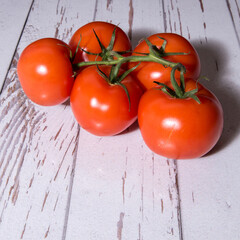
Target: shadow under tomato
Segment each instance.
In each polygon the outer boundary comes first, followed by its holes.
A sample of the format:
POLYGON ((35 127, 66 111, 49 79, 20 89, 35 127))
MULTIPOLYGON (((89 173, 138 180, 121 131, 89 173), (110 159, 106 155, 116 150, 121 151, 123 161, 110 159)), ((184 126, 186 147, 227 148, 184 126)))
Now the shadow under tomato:
POLYGON ((70 98, 69 98, 64 102, 61 104, 64 106, 70 106, 70 98))
POLYGON ((116 136, 130 133, 135 131, 139 129, 138 121, 137 119, 134 123, 125 130, 122 132, 116 135, 116 136))
POLYGON ((224 125, 222 134, 218 142, 214 148, 206 155, 208 156, 217 152, 221 150, 231 143, 237 137, 240 132, 240 110, 240 101, 239 97, 240 93, 240 85, 238 79, 231 79, 235 76, 231 76, 231 67, 229 63, 230 58, 233 57, 222 44, 216 41, 209 41, 203 44, 195 44, 192 42, 199 55, 201 63, 202 68, 201 72, 201 76, 206 76, 210 81, 200 80, 200 82, 215 94, 221 103, 222 105, 224 116, 224 125))

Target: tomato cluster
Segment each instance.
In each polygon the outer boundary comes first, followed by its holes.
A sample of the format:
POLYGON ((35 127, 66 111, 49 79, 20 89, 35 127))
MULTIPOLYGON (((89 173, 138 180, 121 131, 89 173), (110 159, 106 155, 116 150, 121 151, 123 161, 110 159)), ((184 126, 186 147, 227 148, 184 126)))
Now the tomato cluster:
POLYGON ((80 126, 96 136, 112 136, 122 132, 138 119, 140 130, 143 138, 148 147, 154 152, 168 158, 179 159, 184 159, 200 157, 210 151, 220 137, 223 126, 223 111, 220 103, 214 94, 197 82, 200 72, 200 62, 197 52, 189 42, 181 36, 171 33, 163 33, 155 34, 144 40, 133 50, 129 39, 122 29, 116 25, 104 22, 92 22, 83 26, 74 33, 69 44, 53 38, 40 39, 26 47, 20 57, 17 69, 19 79, 23 89, 29 99, 37 104, 47 106, 61 104, 70 97, 70 104, 74 115, 80 126))

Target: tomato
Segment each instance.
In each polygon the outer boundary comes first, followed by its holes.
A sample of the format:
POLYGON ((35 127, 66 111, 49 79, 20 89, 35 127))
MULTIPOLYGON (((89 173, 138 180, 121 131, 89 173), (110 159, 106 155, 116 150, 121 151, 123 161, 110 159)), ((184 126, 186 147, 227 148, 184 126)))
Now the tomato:
POLYGON ((97 54, 101 52, 101 48, 95 35, 94 32, 95 31, 98 37, 105 48, 107 48, 111 40, 112 35, 115 28, 116 28, 116 32, 114 44, 112 50, 117 51, 127 51, 131 49, 131 43, 128 37, 121 28, 113 24, 105 22, 95 21, 97 22, 92 22, 85 25, 78 29, 73 35, 69 43, 69 44, 74 54, 76 50, 81 37, 80 45, 77 52, 76 56, 74 60, 74 63, 85 61, 92 61, 101 60, 102 58, 98 56, 94 55, 87 54, 87 53, 81 50, 81 48, 89 52, 97 54))
POLYGON ((51 38, 45 38, 36 41, 27 46, 22 53, 19 59, 17 67, 17 71, 20 83, 27 97, 37 104, 47 106, 56 105, 62 103, 68 99, 73 85, 74 80, 71 62, 70 61, 70 53, 65 43, 59 40, 51 38))
MULTIPOLYGON (((189 41, 183 37, 179 35, 172 33, 158 33, 160 34, 155 34, 147 38, 151 43, 159 48, 161 47, 164 41, 158 37, 164 38, 167 42, 165 50, 166 53, 173 52, 179 52, 188 54, 186 55, 177 55, 167 56, 163 58, 176 63, 182 63, 186 67, 186 71, 185 78, 190 78, 197 79, 200 74, 200 62, 199 57, 196 51, 189 41)), ((142 85, 145 90, 154 87, 155 85, 152 81, 156 81, 164 83, 170 81, 170 77, 171 67, 165 67, 159 63, 149 62, 142 62, 138 67, 133 73, 138 80, 142 85)), ((145 40, 139 43, 133 51, 133 55, 141 55, 137 53, 149 53, 149 48, 145 40)), ((131 67, 135 64, 131 62, 130 67, 131 67)), ((177 74, 176 77, 180 77, 177 74)))
MULTIPOLYGON (((191 98, 181 99, 172 97, 166 94, 157 88, 153 88, 146 91, 143 95, 139 103, 138 118, 140 130, 143 138, 146 144, 153 152, 171 159, 188 159, 201 157, 211 150, 220 137, 223 127, 223 111, 220 103, 213 93, 212 93, 200 84, 198 84, 198 91, 196 95, 199 99, 201 103, 200 104, 191 98)), ((196 81, 191 79, 186 81, 186 92, 196 88, 196 81)))
MULTIPOLYGON (((129 105, 129 101, 126 93, 123 87, 119 86, 120 85, 109 84, 99 73, 96 66, 92 66, 84 69, 77 76, 71 93, 70 100, 71 105, 74 115, 80 126, 95 135, 102 136, 106 136, 115 135, 123 131, 131 125, 137 118, 138 104, 142 93, 142 89, 134 78, 130 74, 120 82, 127 88, 129 94, 131 105, 129 105)), ((105 66, 100 69, 107 75, 109 75, 111 67, 105 66)))

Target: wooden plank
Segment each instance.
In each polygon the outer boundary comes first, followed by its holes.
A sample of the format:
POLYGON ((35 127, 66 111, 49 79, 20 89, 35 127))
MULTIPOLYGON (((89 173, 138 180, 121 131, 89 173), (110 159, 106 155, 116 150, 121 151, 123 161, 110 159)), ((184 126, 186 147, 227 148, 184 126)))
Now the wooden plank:
POLYGON ((240 239, 238 201, 240 194, 238 188, 240 167, 238 146, 239 140, 239 101, 237 97, 240 93, 239 76, 239 3, 234 0, 219 1, 217 11, 214 1, 176 1, 127 1, 67 1, 61 0, 52 2, 36 0, 32 8, 8 75, 1 95, 0 128, 0 239, 41 239, 45 238, 56 239, 154 239, 240 239), (16 63, 23 48, 36 39, 43 37, 55 37, 68 41, 74 31, 84 24, 93 20, 103 20, 118 24, 129 34, 134 46, 142 38, 156 32, 164 31, 177 32, 190 40, 199 52, 202 64, 202 74, 213 80, 206 84, 219 98, 223 105, 225 116, 225 125, 223 135, 219 143, 213 151, 203 158, 190 161, 179 161, 167 160, 152 153, 145 145, 141 138, 137 123, 118 136, 104 138, 96 137, 79 128, 73 117, 68 103, 56 107, 44 108, 31 103, 23 94, 16 75, 16 63))
POLYGON ((227 9, 231 19, 233 28, 236 35, 236 37, 238 41, 239 47, 240 45, 240 5, 239 1, 235 0, 226 0, 227 9))
POLYGON ((159 239, 159 237, 170 239, 179 239, 179 232, 178 223, 180 216, 178 201, 177 176, 177 170, 173 161, 169 161, 153 154, 144 145, 136 125, 123 134, 117 136, 105 138, 98 137, 91 135, 83 130, 80 131, 79 152, 78 150, 73 189, 67 233, 67 239, 77 239, 81 236, 85 238, 94 239, 159 239))
POLYGON ((236 240, 240 238, 239 224, 240 224, 239 218, 240 210, 238 202, 240 197, 239 184, 240 159, 239 148, 240 137, 239 132, 239 114, 240 104, 238 97, 240 92, 239 69, 240 56, 238 35, 236 35, 239 31, 236 26, 239 19, 237 1, 218 1, 216 10, 216 2, 212 1, 197 1, 189 5, 187 1, 172 1, 174 4, 172 9, 171 4, 165 1, 166 13, 166 17, 172 24, 172 29, 177 32, 190 39, 198 51, 201 59, 202 67, 202 75, 210 77, 210 82, 200 81, 205 85, 209 87, 217 96, 220 100, 223 106, 225 123, 222 137, 216 147, 208 154, 204 158, 187 161, 177 161, 177 165, 178 169, 181 201, 181 211, 183 231, 183 239, 189 239, 193 240, 204 239, 217 239, 221 240, 230 239, 236 240))
POLYGON ((2 1, 0 11, 0 37, 1 35, 0 42, 0 54, 1 58, 0 59, 0 90, 1 90, 8 70, 10 66, 11 61, 15 51, 15 48, 17 44, 27 17, 30 6, 31 8, 32 1, 30 0, 24 1, 12 0, 7 1, 2 1))
MULTIPOLYGON (((68 16, 74 18, 78 17, 70 14, 71 10, 69 1, 38 1, 36 0, 33 5, 14 59, 7 77, 3 91, 1 95, 0 128, 0 204, 0 238, 9 239, 61 239, 64 232, 67 219, 66 211, 69 207, 73 177, 73 169, 75 165, 79 128, 75 121, 68 103, 63 104, 55 107, 40 107, 30 102, 23 93, 16 75, 16 64, 21 51, 34 40, 44 37, 56 37, 66 40, 72 28, 71 21, 68 25, 68 16)), ((84 18, 88 13, 84 8, 79 13, 84 18)))
POLYGON ((134 47, 138 44, 139 41, 153 34, 160 32, 164 32, 165 26, 164 17, 163 6, 161 2, 162 1, 157 1, 153 0, 155 1, 132 1, 133 8, 132 25, 132 43, 134 47))
MULTIPOLYGON (((66 239, 116 239, 120 240, 127 239, 181 239, 181 217, 179 205, 177 169, 174 161, 165 159, 155 155, 147 149, 141 137, 137 124, 135 124, 124 133, 113 137, 98 137, 91 135, 81 128, 79 139, 79 146, 77 154, 74 182, 72 192, 68 223, 66 235, 66 239)), ((131 1, 97 1, 96 10, 94 16, 94 20, 102 20, 120 24, 124 31, 128 33, 134 44, 142 37, 146 37, 150 34, 163 28, 163 20, 162 7, 159 1, 142 2, 129 0, 131 1), (151 22, 158 22, 155 26, 151 22)))

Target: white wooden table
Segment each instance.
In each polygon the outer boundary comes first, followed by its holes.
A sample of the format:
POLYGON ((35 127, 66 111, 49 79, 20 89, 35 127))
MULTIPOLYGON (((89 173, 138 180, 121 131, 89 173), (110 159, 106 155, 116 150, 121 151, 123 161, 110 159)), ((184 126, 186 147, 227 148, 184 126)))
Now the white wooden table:
POLYGON ((240 240, 240 76, 240 0, 147 0, 84 0, 0 0, 0 80, 3 85, 0 98, 0 240, 35 239, 97 240, 240 240), (101 20, 118 24, 130 37, 134 47, 141 38, 159 32, 175 32, 184 36, 195 46, 200 56, 202 65, 202 75, 207 76, 212 80, 203 83, 215 93, 223 105, 225 122, 223 134, 217 146, 204 158, 185 161, 166 159, 151 152, 143 142, 137 124, 130 127, 125 133, 115 137, 96 137, 81 129, 75 120, 68 104, 48 108, 37 106, 28 100, 21 89, 16 72, 16 67, 19 56, 25 47, 35 40, 45 37, 55 37, 68 42, 74 32, 81 26, 93 20, 101 20))

